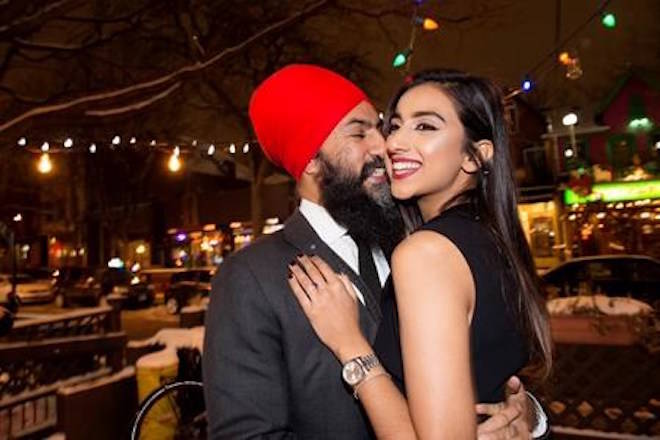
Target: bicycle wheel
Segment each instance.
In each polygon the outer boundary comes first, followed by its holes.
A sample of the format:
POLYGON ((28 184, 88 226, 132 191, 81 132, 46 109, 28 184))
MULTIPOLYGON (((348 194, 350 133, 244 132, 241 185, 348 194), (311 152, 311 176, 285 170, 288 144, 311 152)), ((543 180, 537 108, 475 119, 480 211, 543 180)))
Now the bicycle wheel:
POLYGON ((203 383, 196 381, 180 381, 165 385, 153 391, 143 402, 138 409, 131 431, 131 440, 165 439, 178 440, 194 440, 206 438, 206 416, 203 392, 203 383))

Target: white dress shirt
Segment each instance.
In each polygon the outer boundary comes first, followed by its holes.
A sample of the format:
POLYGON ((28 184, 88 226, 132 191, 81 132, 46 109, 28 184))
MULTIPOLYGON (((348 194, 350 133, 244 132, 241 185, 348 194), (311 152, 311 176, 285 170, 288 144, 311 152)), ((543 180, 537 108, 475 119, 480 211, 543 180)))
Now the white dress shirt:
MULTIPOLYGON (((324 207, 317 204, 306 199, 301 199, 299 210, 323 242, 334 252, 343 259, 346 264, 359 275, 359 268, 358 247, 354 240, 348 235, 347 229, 336 222, 324 207)), ((372 247, 372 254, 382 288, 390 274, 390 268, 386 258, 381 249, 377 247, 372 247)), ((365 300, 363 294, 355 287, 356 294, 364 306, 365 300)))

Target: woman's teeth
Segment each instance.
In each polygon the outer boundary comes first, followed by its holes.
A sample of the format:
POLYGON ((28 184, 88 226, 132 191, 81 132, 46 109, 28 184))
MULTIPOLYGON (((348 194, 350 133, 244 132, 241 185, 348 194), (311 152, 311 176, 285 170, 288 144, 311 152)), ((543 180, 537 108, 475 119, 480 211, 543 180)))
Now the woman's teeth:
POLYGON ((417 169, 421 167, 421 164, 413 162, 396 162, 392 164, 392 166, 393 170, 397 171, 404 170, 408 170, 417 169))

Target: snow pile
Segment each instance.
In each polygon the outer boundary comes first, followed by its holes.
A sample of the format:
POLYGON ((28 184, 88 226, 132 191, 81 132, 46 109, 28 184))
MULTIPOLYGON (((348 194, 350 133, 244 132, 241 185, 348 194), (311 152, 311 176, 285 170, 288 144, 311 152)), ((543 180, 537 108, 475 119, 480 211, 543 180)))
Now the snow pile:
POLYGON ((641 301, 626 297, 610 297, 603 295, 594 295, 592 296, 579 296, 553 299, 547 302, 547 308, 550 315, 555 316, 585 315, 596 314, 611 316, 624 316, 647 315, 653 313, 653 308, 649 305, 641 301))
POLYGON ((148 354, 139 358, 136 364, 136 368, 155 368, 178 363, 177 348, 197 348, 201 353, 203 349, 204 327, 200 326, 191 328, 165 328, 160 330, 153 337, 143 340, 129 342, 127 347, 137 348, 155 345, 165 346, 163 350, 148 354))

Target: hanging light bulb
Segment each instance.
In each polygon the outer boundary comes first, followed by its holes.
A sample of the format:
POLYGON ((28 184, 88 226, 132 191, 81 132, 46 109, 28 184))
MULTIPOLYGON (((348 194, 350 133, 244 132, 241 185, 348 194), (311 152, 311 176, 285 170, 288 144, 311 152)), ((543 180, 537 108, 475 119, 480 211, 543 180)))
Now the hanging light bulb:
POLYGON ((95 143, 91 143, 89 147, 89 152, 93 154, 96 153, 97 149, 97 147, 95 143))
POLYGON ((131 145, 135 145, 136 143, 136 137, 131 137, 129 141, 129 142, 131 145))
POLYGON ((24 137, 22 137, 17 140, 17 144, 22 147, 26 146, 27 144, 27 139, 24 137))
POLYGON ((246 142, 244 146, 243 145, 243 150, 242 150, 244 154, 247 154, 249 152, 250 148, 250 144, 246 142))
POLYGON ((403 66, 408 62, 408 58, 411 53, 412 52, 410 48, 396 54, 393 60, 392 65, 393 67, 398 68, 403 66))
POLYGON ((195 147, 198 145, 198 141, 195 139, 194 139, 191 144, 194 148, 195 147))
POLYGON ((71 148, 73 145, 73 140, 70 138, 66 138, 63 144, 64 148, 71 148))
POLYGON ((216 150, 216 148, 214 144, 210 144, 208 148, 207 153, 209 156, 213 156, 216 150))
POLYGON ((606 13, 602 15, 601 21, 604 27, 608 29, 612 29, 616 27, 616 18, 614 14, 612 13, 606 13))
POLYGON ((559 62, 563 65, 567 65, 571 62, 572 58, 569 53, 570 52, 565 51, 563 52, 561 52, 558 57, 559 62))
POLYGON ((529 76, 526 76, 523 80, 521 84, 521 89, 526 93, 531 91, 533 87, 533 83, 529 76))
POLYGON ((181 161, 179 157, 180 153, 180 151, 179 146, 175 147, 168 161, 168 167, 170 171, 174 173, 178 172, 181 168, 181 161))
POLYGON ((121 142, 121 140, 120 136, 116 135, 112 138, 112 145, 118 146, 121 142))
POLYGON ((231 154, 235 154, 236 152, 236 145, 233 143, 231 143, 229 147, 229 153, 231 154))
POLYGON ((44 152, 48 152, 50 148, 50 146, 48 142, 44 142, 41 147, 41 151, 44 152))
POLYGON ((150 146, 156 146, 156 140, 154 139, 153 138, 150 142, 150 146))
POLYGON ((47 174, 51 172, 52 170, 52 163, 51 161, 48 153, 44 152, 40 157, 37 166, 38 171, 43 174, 47 174))

